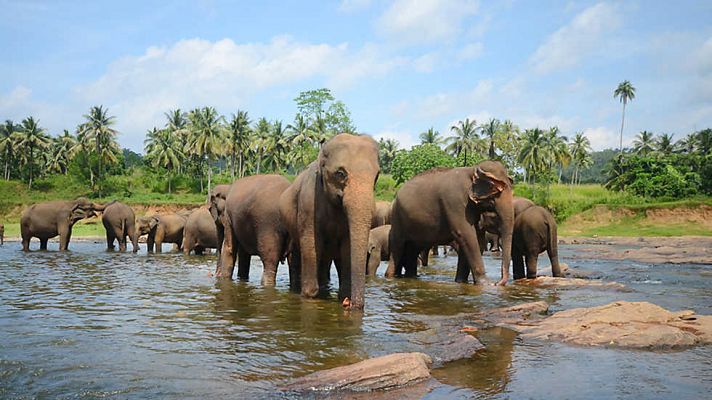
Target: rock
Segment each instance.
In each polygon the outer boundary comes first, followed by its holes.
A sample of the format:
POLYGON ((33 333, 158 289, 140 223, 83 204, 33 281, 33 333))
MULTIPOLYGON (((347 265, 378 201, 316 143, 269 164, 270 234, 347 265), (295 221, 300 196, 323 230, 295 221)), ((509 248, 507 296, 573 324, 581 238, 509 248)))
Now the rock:
POLYGON ((492 325, 509 328, 518 331, 520 326, 529 325, 535 321, 538 321, 544 318, 544 314, 548 311, 549 305, 543 301, 526 303, 510 307, 493 309, 482 315, 482 318, 492 325))
POLYGON ((530 326, 517 326, 525 339, 529 338, 553 340, 579 345, 617 347, 637 349, 669 349, 693 346, 697 344, 712 344, 712 316, 698 316, 691 311, 671 312, 649 302, 632 302, 618 301, 603 306, 588 308, 579 308, 558 312, 549 317, 530 326))
POLYGON ((564 278, 544 276, 538 276, 534 279, 522 279, 515 281, 516 284, 521 285, 525 285, 541 287, 557 287, 570 288, 591 287, 621 290, 625 290, 627 289, 625 285, 615 282, 606 282, 592 279, 570 278, 564 278))
POLYGON ((480 341, 471 335, 463 333, 459 333, 448 340, 432 344, 431 346, 426 347, 424 351, 428 353, 436 364, 442 364, 474 356, 477 351, 484 349, 484 347, 480 341))
POLYGON ((358 392, 394 389, 421 382, 430 378, 429 366, 433 363, 431 359, 427 354, 413 352, 415 353, 397 353, 365 360, 351 365, 321 371, 296 379, 282 388, 282 390, 298 392, 317 391, 349 391, 358 392))

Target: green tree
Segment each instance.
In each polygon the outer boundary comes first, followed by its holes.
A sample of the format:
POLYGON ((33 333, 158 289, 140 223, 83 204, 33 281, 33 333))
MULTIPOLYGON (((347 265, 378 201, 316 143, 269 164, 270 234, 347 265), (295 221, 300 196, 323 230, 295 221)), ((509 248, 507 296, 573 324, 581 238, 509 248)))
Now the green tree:
POLYGON ((168 193, 172 194, 172 180, 174 173, 180 165, 183 157, 182 147, 178 137, 168 128, 159 130, 155 127, 147 133, 147 137, 144 142, 145 146, 146 156, 152 166, 165 169, 168 173, 167 177, 168 187, 168 193))
POLYGON ((43 128, 39 127, 39 122, 32 117, 28 117, 23 120, 19 129, 17 146, 22 151, 21 156, 24 161, 25 166, 29 166, 29 171, 28 188, 32 188, 36 158, 41 152, 49 147, 50 143, 50 139, 43 128))
POLYGON ((510 120, 505 120, 499 124, 495 137, 495 147, 501 151, 501 153, 499 157, 500 161, 504 163, 508 170, 513 170, 517 168, 517 158, 519 151, 519 128, 510 120))
POLYGON ((271 148, 271 139, 270 134, 272 127, 268 120, 262 116, 258 121, 254 129, 255 136, 253 142, 253 147, 256 154, 256 174, 260 174, 265 153, 271 148))
POLYGON ((290 155, 292 153, 290 144, 284 127, 282 121, 276 120, 271 125, 271 129, 268 136, 267 145, 266 160, 270 170, 274 172, 280 173, 284 171, 291 160, 290 155))
POLYGON ((69 165, 73 155, 74 150, 76 147, 76 138, 65 129, 62 135, 54 139, 52 145, 52 152, 48 166, 51 171, 58 172, 66 175, 68 170, 69 165))
POLYGON ((441 136, 440 132, 439 132, 432 127, 427 130, 428 131, 423 132, 419 135, 420 141, 421 139, 421 144, 433 144, 439 147, 443 144, 444 140, 441 136))
POLYGON ((644 130, 639 133, 636 137, 633 143, 633 148, 636 154, 644 156, 650 154, 654 149, 654 137, 653 133, 644 130))
POLYGON ((302 114, 297 113, 293 123, 287 126, 287 130, 292 133, 288 140, 290 141, 292 147, 296 153, 295 160, 299 160, 299 164, 297 167, 301 169, 305 167, 314 160, 318 151, 316 150, 319 139, 316 133, 310 127, 307 119, 302 114))
POLYGON ((495 144, 495 138, 500 128, 500 121, 492 117, 487 123, 482 125, 481 129, 483 133, 483 135, 489 139, 488 157, 492 160, 496 159, 495 144))
POLYGON ((545 133, 539 128, 525 130, 521 140, 521 146, 518 158, 518 162, 526 170, 526 180, 532 183, 536 182, 536 178, 538 174, 543 172, 548 164, 550 156, 545 133))
POLYGON ((569 151, 574 169, 574 172, 572 176, 571 183, 574 184, 580 183, 579 171, 592 165, 593 161, 591 155, 591 147, 589 139, 585 136, 583 132, 578 132, 569 144, 569 151))
POLYGON ((5 180, 10 180, 11 171, 10 167, 14 159, 16 150, 17 136, 15 133, 18 131, 19 127, 15 125, 13 121, 7 119, 4 124, 0 125, 0 155, 4 163, 4 172, 3 176, 5 180))
MULTIPOLYGON (((458 123, 450 128, 454 135, 446 139, 447 144, 446 149, 458 159, 462 153, 464 156, 462 167, 469 165, 468 153, 469 151, 471 157, 481 146, 481 140, 477 134, 478 129, 476 121, 466 118, 465 121, 460 120, 458 123)), ((421 134, 421 141, 423 138, 421 134)))
POLYGON ((115 124, 115 116, 108 116, 108 110, 101 105, 91 107, 89 113, 84 115, 85 121, 80 128, 83 140, 92 141, 95 146, 94 150, 98 158, 97 182, 103 183, 104 171, 104 163, 117 163, 120 149, 116 141, 117 131, 110 127, 115 124))
MULTIPOLYGON (((222 155, 222 147, 224 140, 224 128, 222 125, 224 118, 220 116, 214 107, 202 107, 204 108, 194 110, 188 114, 188 126, 191 134, 188 146, 188 153, 197 156, 201 163, 207 163, 208 179, 207 193, 210 193, 212 185, 212 165, 213 161, 217 156, 222 155)), ((203 189, 201 184, 201 193, 203 189)))
POLYGON ((382 137, 379 141, 379 163, 381 168, 383 172, 387 173, 391 172, 392 163, 395 157, 399 150, 399 144, 396 140, 392 139, 385 139, 385 141, 382 137))
POLYGON ((553 169, 555 165, 558 165, 559 172, 558 177, 558 181, 560 182, 564 167, 569 165, 571 158, 568 148, 567 142, 568 140, 566 136, 559 135, 559 127, 551 127, 546 134, 546 139, 547 151, 550 155, 548 168, 553 169))
POLYGON ((410 179, 416 175, 434 168, 443 167, 455 167, 456 160, 435 144, 429 143, 414 146, 410 151, 399 151, 394 158, 392 165, 392 174, 397 183, 400 184, 410 179))
MULTIPOLYGON (((169 134, 174 142, 183 149, 186 147, 190 134, 188 127, 187 113, 178 108, 174 110, 170 110, 164 114, 166 118, 166 122, 165 129, 169 134)), ((182 170, 186 161, 185 155, 181 150, 180 155, 180 161, 176 167, 179 174, 182 170)))
POLYGON ((329 137, 341 132, 355 133, 356 129, 347 106, 341 101, 336 100, 328 88, 322 88, 301 92, 294 100, 297 105, 298 113, 302 115, 311 124, 315 124, 318 120, 322 120, 323 125, 323 131, 322 140, 326 140, 329 137))
POLYGON ((244 155, 249 146, 251 132, 250 127, 251 122, 248 116, 248 111, 238 110, 236 114, 233 114, 227 128, 228 141, 227 150, 230 155, 231 161, 231 175, 234 180, 236 173, 235 167, 236 158, 239 160, 238 177, 244 177, 244 155))
POLYGON ((656 151, 662 155, 668 155, 672 153, 674 149, 674 143, 672 134, 661 134, 657 139, 655 143, 656 151))
POLYGON ((622 144, 622 140, 624 125, 625 115, 625 111, 627 103, 635 98, 635 92, 636 90, 633 86, 630 81, 626 80, 618 85, 614 92, 614 98, 619 98, 623 105, 622 114, 622 118, 620 134, 620 144, 619 151, 621 155, 623 151, 622 144))

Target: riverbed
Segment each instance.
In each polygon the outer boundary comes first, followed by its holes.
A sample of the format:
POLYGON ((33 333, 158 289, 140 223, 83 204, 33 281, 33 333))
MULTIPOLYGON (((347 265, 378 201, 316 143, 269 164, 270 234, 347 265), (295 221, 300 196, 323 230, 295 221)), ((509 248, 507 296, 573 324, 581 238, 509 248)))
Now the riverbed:
MULTIPOLYGON (((327 299, 306 300, 290 292, 286 264, 279 267, 276 288, 260 286, 261 264, 254 256, 249 281, 219 282, 213 276, 215 256, 185 256, 175 253, 139 254, 106 252, 102 241, 74 241, 67 253, 57 253, 57 243, 50 243, 50 251, 22 253, 18 242, 8 242, 0 248, 0 398, 282 398, 277 386, 308 373, 394 352, 419 351, 419 341, 431 318, 543 300, 550 303, 550 312, 576 307, 602 305, 615 300, 648 301, 671 310, 691 309, 700 314, 712 314, 712 266, 699 264, 654 264, 624 260, 602 260, 586 245, 561 245, 560 256, 574 276, 621 283, 627 287, 545 288, 514 284, 503 287, 453 283, 456 256, 432 258, 430 267, 419 269, 419 279, 383 279, 384 262, 375 277, 367 280, 365 313, 345 313, 337 300, 335 288, 327 299)), ((712 345, 680 351, 650 352, 578 347, 548 342, 524 341, 511 331, 498 328, 478 332, 478 338, 487 347, 471 359, 446 364, 432 371, 439 384, 424 398, 664 398, 694 399, 707 397, 712 389, 712 345)), ((494 282, 499 276, 499 258, 487 254, 485 261, 488 278, 494 282)), ((545 255, 540 256, 540 271, 548 265, 545 255)), ((331 282, 338 282, 334 271, 331 282)))

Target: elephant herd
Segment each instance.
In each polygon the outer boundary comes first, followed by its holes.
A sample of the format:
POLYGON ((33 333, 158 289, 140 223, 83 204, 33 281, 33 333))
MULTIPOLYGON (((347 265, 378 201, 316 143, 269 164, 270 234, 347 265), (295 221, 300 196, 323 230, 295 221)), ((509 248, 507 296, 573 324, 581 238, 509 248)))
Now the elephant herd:
POLYGON ((128 237, 134 252, 138 251, 138 238, 146 234, 148 251, 160 252, 163 243, 172 243, 185 252, 200 254, 207 248, 217 248, 216 277, 232 279, 236 262, 238 278, 245 279, 249 276, 251 256, 259 256, 263 265, 262 284, 274 286, 278 264, 287 260, 291 288, 306 297, 314 298, 328 288, 332 262, 336 268, 339 284, 339 297, 346 308, 363 309, 366 274, 375 274, 380 261, 389 261, 385 277, 417 277, 418 256, 435 246, 449 244, 458 251, 456 282, 467 282, 471 273, 476 283, 484 276, 483 253, 488 233, 500 237, 502 253, 500 285, 507 283, 511 259, 515 279, 536 276, 537 255, 547 249, 555 276, 561 275, 557 257, 556 224, 547 210, 512 194, 512 182, 503 165, 496 161, 485 161, 473 167, 434 169, 420 174, 403 184, 392 203, 374 200, 374 189, 379 173, 377 143, 369 136, 339 134, 323 144, 316 160, 291 182, 281 175, 256 175, 238 179, 230 185, 217 185, 211 192, 207 205, 191 212, 166 214, 136 218, 130 207, 117 201, 101 205, 83 199, 35 204, 26 209, 21 218, 22 250, 28 250, 31 236, 40 238, 40 249, 46 249, 48 238, 60 235, 60 250, 67 250, 73 223, 101 212, 109 250, 117 240, 121 251, 126 250, 128 237))

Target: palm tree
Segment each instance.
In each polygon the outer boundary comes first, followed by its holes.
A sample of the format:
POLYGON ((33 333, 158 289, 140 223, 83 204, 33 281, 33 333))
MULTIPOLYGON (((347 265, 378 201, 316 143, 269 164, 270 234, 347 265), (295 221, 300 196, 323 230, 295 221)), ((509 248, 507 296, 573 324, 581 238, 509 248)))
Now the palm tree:
POLYGON ((548 163, 549 156, 547 142, 545 133, 540 128, 526 129, 521 139, 522 143, 518 158, 518 162, 523 166, 528 176, 528 181, 535 182, 537 173, 544 170, 548 163))
POLYGON ((486 124, 483 124, 481 128, 483 133, 489 140, 489 146, 488 155, 489 159, 495 159, 496 155, 495 150, 495 137, 499 129, 500 121, 492 117, 486 124))
POLYGON ((379 163, 381 167, 385 173, 390 173, 391 169, 391 165, 398 151, 399 144, 396 140, 392 139, 386 139, 386 141, 382 137, 379 141, 379 163))
POLYGON ((546 144, 548 148, 548 153, 550 154, 549 167, 553 169, 554 165, 558 163, 559 171, 559 176, 558 181, 560 182, 564 167, 568 165, 571 159, 567 144, 567 137, 559 135, 559 127, 551 127, 546 133, 546 144))
POLYGON ((668 155, 672 153, 674 149, 673 140, 673 134, 661 134, 656 141, 656 148, 659 153, 663 155, 668 155))
POLYGON ((500 123, 495 138, 495 147, 501 151, 499 159, 505 164, 509 170, 515 168, 517 163, 516 159, 519 152, 519 146, 520 142, 519 137, 519 128, 510 120, 506 120, 500 123))
POLYGON ((77 142, 74 136, 70 134, 68 130, 65 129, 62 135, 54 139, 53 143, 52 154, 49 163, 50 170, 56 171, 62 174, 67 174, 69 164, 73 156, 74 151, 77 142))
POLYGON ((146 140, 144 141, 145 145, 146 155, 153 166, 163 168, 168 171, 168 193, 172 194, 172 186, 171 184, 173 171, 178 168, 183 157, 182 147, 176 136, 172 134, 170 129, 157 130, 155 127, 148 132, 146 140))
POLYGON ((271 130, 270 130, 267 149, 268 149, 266 162, 267 161, 272 172, 280 172, 290 163, 290 143, 286 135, 286 130, 284 129, 282 121, 276 120, 271 125, 271 130))
MULTIPOLYGON (((181 148, 185 148, 190 134, 188 127, 187 113, 178 108, 174 110, 170 110, 164 114, 166 118, 166 123, 165 128, 173 138, 172 140, 181 146, 181 148)), ((183 167, 185 156, 181 150, 180 155, 180 162, 177 166, 177 172, 180 173, 183 167)))
POLYGON ((111 128, 115 121, 115 116, 108 116, 108 109, 104 109, 102 105, 91 107, 89 113, 83 116, 87 121, 81 125, 81 132, 83 140, 92 140, 95 144, 95 151, 98 157, 98 164, 97 181, 101 182, 103 175, 103 165, 105 161, 110 162, 116 162, 118 158, 119 147, 116 141, 117 131, 111 128))
POLYGON ((676 149, 681 153, 685 153, 689 155, 694 154, 698 147, 698 139, 697 134, 693 133, 689 134, 683 139, 678 140, 675 145, 676 149))
POLYGON ((270 148, 270 136, 271 126, 269 122, 266 118, 262 117, 258 121, 254 129, 255 135, 253 142, 253 147, 257 156, 256 173, 260 174, 262 164, 262 160, 266 151, 270 148))
POLYGON ((307 158, 310 154, 309 150, 313 149, 319 141, 319 139, 315 131, 311 129, 306 118, 301 114, 297 113, 293 123, 287 126, 287 128, 292 134, 289 139, 293 148, 295 148, 298 153, 298 157, 300 161, 300 167, 303 168, 307 166, 308 162, 307 158))
POLYGON ((630 81, 626 80, 619 84, 614 93, 614 98, 619 98, 623 105, 622 118, 620 136, 620 154, 622 154, 622 140, 624 124, 625 115, 625 111, 626 105, 628 101, 632 101, 635 97, 635 93, 636 89, 632 85, 630 81))
POLYGON ((40 151, 46 149, 49 145, 50 139, 45 132, 45 130, 38 125, 39 121, 35 121, 33 117, 29 117, 24 119, 18 132, 18 139, 17 146, 22 149, 24 149, 23 156, 26 165, 29 164, 29 181, 28 186, 31 190, 34 175, 35 151, 39 150, 40 151))
POLYGON ((653 133, 646 131, 641 131, 636 137, 633 143, 633 147, 635 152, 640 155, 645 156, 654 150, 654 137, 653 133))
POLYGON ((2 156, 4 163, 4 172, 3 176, 5 180, 9 180, 10 176, 10 170, 9 168, 15 153, 17 135, 14 134, 19 128, 10 120, 6 120, 4 124, 0 125, 0 155, 2 156))
POLYGON ((419 137, 421 141, 421 144, 433 144, 439 146, 443 143, 444 139, 443 139, 438 131, 431 127, 426 131, 420 134, 419 137))
MULTIPOLYGON (((468 165, 468 160, 467 153, 469 149, 471 154, 480 146, 480 139, 477 133, 478 128, 475 120, 471 120, 467 117, 465 121, 460 120, 456 125, 451 126, 451 131, 454 132, 454 136, 448 137, 445 141, 450 143, 447 145, 446 150, 452 153, 455 157, 459 157, 460 153, 464 153, 464 157, 463 166, 468 165)), ((421 140, 423 140, 423 134, 421 134, 421 140)), ((428 134, 429 136, 433 134, 428 134)))
POLYGON ((574 167, 574 171, 571 182, 572 184, 576 184, 579 179, 579 172, 582 168, 586 168, 592 164, 590 140, 581 132, 577 132, 569 145, 569 151, 574 167))
POLYGON ((201 109, 197 109, 189 113, 189 127, 191 135, 188 145, 189 152, 200 157, 200 161, 206 161, 208 166, 208 182, 207 193, 210 193, 211 188, 212 168, 212 164, 214 157, 222 154, 222 150, 221 146, 224 139, 224 129, 222 125, 224 118, 220 116, 214 107, 204 107, 201 109))
POLYGON ((236 173, 236 158, 239 158, 239 165, 238 172, 240 177, 244 177, 244 153, 249 145, 250 133, 250 122, 247 111, 238 110, 236 114, 232 114, 232 118, 228 124, 227 131, 228 138, 227 151, 230 156, 231 162, 231 175, 234 180, 236 173))

